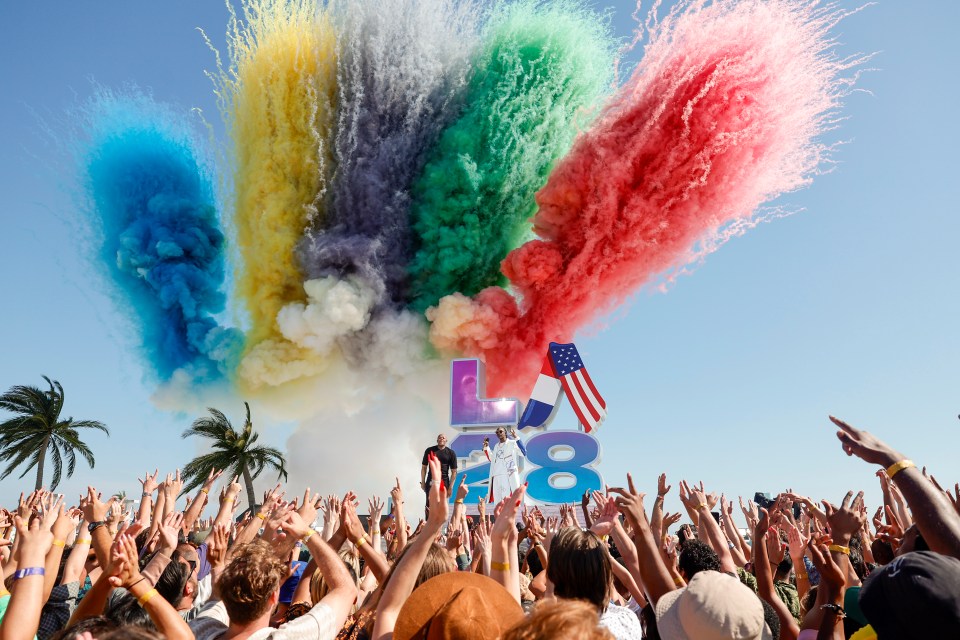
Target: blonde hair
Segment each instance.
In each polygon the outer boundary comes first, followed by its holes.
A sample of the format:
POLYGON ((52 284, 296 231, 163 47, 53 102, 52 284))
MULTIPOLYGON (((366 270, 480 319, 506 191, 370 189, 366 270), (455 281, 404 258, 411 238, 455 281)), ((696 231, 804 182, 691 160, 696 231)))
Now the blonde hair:
POLYGON ((506 631, 501 640, 565 640, 569 638, 575 638, 579 640, 614 640, 614 636, 606 629, 599 625, 599 615, 596 607, 591 603, 580 600, 562 600, 542 603, 535 607, 533 613, 506 631))
POLYGON ((271 547, 263 540, 256 540, 240 547, 235 551, 234 556, 222 573, 218 582, 223 603, 231 620, 244 625, 257 619, 267 611, 270 596, 277 591, 289 572, 289 565, 278 558, 271 547))

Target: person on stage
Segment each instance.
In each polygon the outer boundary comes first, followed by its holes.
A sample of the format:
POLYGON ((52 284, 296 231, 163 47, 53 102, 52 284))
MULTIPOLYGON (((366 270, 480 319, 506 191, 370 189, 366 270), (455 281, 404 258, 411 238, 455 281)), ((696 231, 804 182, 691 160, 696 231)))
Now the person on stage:
POLYGON ((519 471, 519 460, 520 456, 526 457, 526 450, 515 429, 511 427, 509 439, 505 427, 500 427, 495 431, 498 441, 491 452, 488 439, 484 441, 484 452, 490 462, 490 471, 488 495, 488 501, 497 504, 505 497, 509 495, 519 487, 520 480, 519 471))
POLYGON ((441 479, 447 489, 447 493, 452 493, 457 470, 457 457, 454 451, 446 446, 447 440, 446 435, 440 434, 437 438, 437 444, 426 449, 423 454, 421 472, 421 479, 420 484, 426 495, 425 520, 429 515, 429 494, 431 485, 435 481, 428 467, 428 460, 431 454, 436 456, 441 464, 441 479))

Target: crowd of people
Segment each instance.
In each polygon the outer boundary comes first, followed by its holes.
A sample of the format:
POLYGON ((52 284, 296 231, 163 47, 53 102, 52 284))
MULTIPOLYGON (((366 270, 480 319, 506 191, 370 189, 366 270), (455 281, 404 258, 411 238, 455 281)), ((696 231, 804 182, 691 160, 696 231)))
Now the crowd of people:
POLYGON ((741 500, 739 509, 701 484, 677 483, 686 516, 664 513, 663 502, 671 487, 662 474, 650 508, 629 475, 624 486, 593 493, 555 516, 527 503, 523 484, 494 504, 470 495, 463 483, 427 482, 450 477, 435 451, 427 452, 423 477, 429 510, 418 526, 408 524, 400 482, 392 488, 389 514, 381 500, 372 498, 361 518, 357 495, 320 497, 309 490, 290 498, 279 484, 241 517, 236 506, 242 485, 228 481, 206 517, 219 474, 213 472, 180 512, 180 475, 146 474, 138 513, 125 514, 118 500, 105 500, 92 486, 77 506, 66 506, 63 496, 40 490, 23 496, 15 509, 0 511, 4 586, 0 594, 0 640, 233 639, 373 639, 444 638, 524 640, 546 638, 703 640, 960 638, 960 483, 947 491, 905 456, 866 432, 834 418, 843 450, 877 468, 885 503, 870 514, 860 493, 850 491, 836 504, 785 491, 765 505, 741 500), (475 501, 478 515, 466 513, 475 501))

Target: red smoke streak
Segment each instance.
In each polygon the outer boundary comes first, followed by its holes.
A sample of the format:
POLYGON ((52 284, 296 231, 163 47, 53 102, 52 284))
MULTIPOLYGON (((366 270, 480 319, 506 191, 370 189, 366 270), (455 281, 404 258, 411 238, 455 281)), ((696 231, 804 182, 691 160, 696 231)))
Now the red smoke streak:
POLYGON ((683 3, 653 30, 642 61, 627 84, 611 100, 592 129, 581 135, 538 194, 534 229, 539 237, 511 252, 501 265, 518 298, 497 287, 486 289, 471 300, 459 295, 449 296, 427 315, 435 322, 430 336, 436 346, 485 359, 492 395, 529 393, 549 341, 570 342, 578 329, 614 307, 657 276, 702 257, 729 236, 742 230, 762 203, 808 183, 828 149, 815 138, 825 130, 850 80, 839 75, 862 60, 838 60, 826 35, 841 16, 834 6, 796 0, 719 0, 708 5, 701 1, 683 3))

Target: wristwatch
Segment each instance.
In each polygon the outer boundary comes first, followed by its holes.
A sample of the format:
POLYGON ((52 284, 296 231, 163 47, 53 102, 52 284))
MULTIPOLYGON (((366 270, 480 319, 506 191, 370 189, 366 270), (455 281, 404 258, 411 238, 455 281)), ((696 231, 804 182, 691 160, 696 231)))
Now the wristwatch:
POLYGON ((101 526, 104 526, 107 522, 102 520, 100 521, 96 521, 88 524, 88 532, 92 533, 94 531, 101 526))

